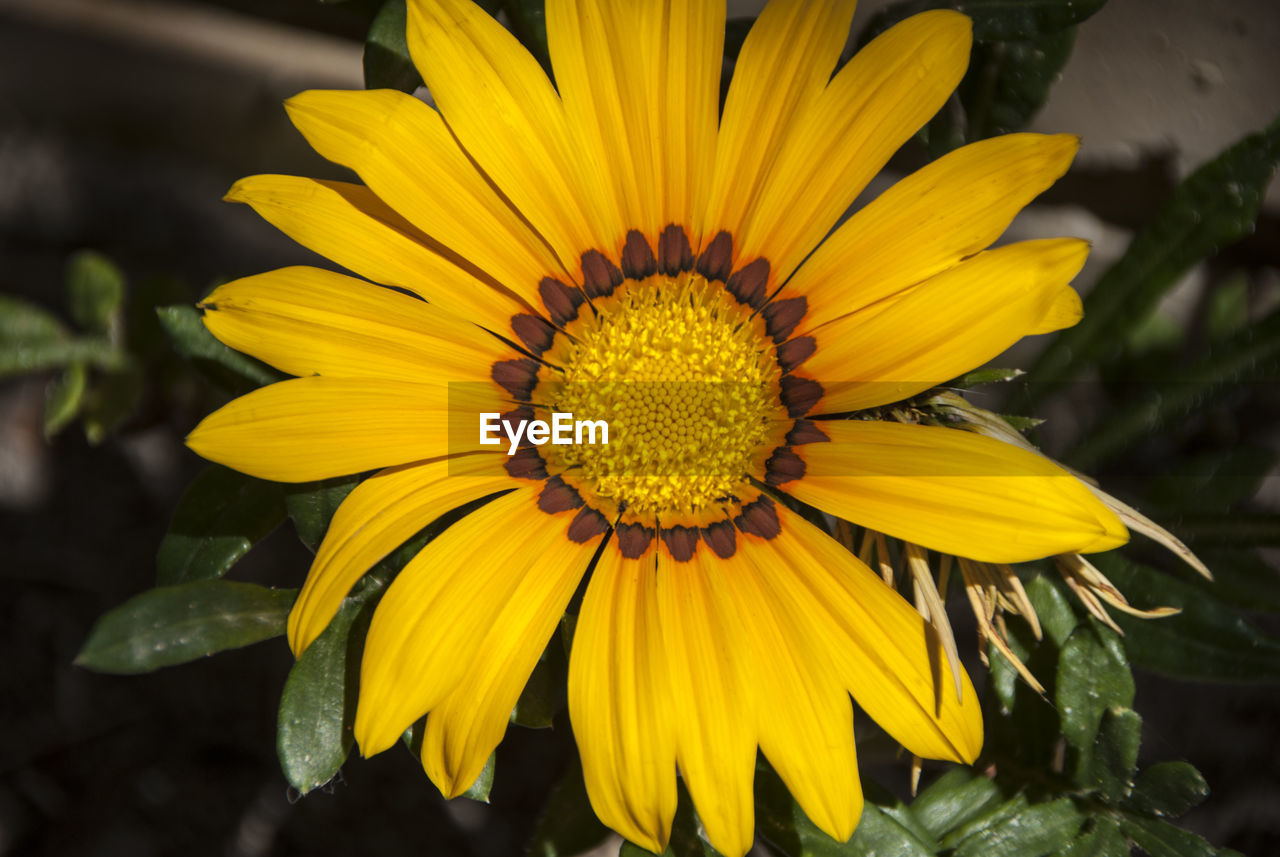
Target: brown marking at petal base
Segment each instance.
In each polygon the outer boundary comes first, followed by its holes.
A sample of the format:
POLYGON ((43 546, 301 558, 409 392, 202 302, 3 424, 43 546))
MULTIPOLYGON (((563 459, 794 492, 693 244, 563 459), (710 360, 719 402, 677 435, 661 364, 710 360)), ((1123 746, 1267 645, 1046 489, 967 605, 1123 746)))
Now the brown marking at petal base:
POLYGON ((582 254, 581 263, 583 278, 583 289, 589 299, 608 297, 623 281, 623 274, 614 263, 598 250, 590 250, 582 254))
POLYGON ((583 293, 578 289, 553 278, 545 277, 539 284, 539 294, 554 324, 561 326, 577 317, 579 308, 585 300, 583 293))
POLYGON ((588 506, 584 506, 577 514, 567 530, 568 539, 576 543, 584 543, 607 531, 609 525, 607 519, 598 511, 588 506))
POLYGON ((766 286, 769 278, 770 268, 769 262, 763 258, 759 258, 740 268, 729 277, 726 283, 726 288, 740 303, 748 305, 757 310, 763 305, 766 295, 766 286))
POLYGON ((736 531, 730 521, 725 520, 716 522, 702 529, 702 538, 719 558, 726 559, 732 556, 736 550, 736 531))
POLYGON ((654 529, 640 524, 621 524, 616 527, 617 542, 619 549, 624 557, 630 559, 637 559, 647 551, 654 537, 654 529))
POLYGON ((521 400, 528 400, 536 384, 539 365, 536 361, 526 358, 499 361, 491 367, 491 377, 514 398, 521 400))
POLYGON ((785 446, 776 448, 765 463, 765 483, 775 487, 786 482, 801 478, 805 475, 806 467, 804 460, 791 449, 785 446))
POLYGON ((680 562, 686 562, 693 558, 699 539, 699 532, 697 528, 677 525, 672 527, 664 527, 660 529, 659 534, 669 551, 673 559, 680 562))
POLYGON ((696 271, 709 281, 716 280, 724 282, 728 278, 731 272, 732 258, 732 239, 728 231, 720 231, 711 241, 701 253, 696 264, 696 271))
POLYGON ((766 539, 773 539, 780 533, 781 527, 774 504, 771 498, 762 495, 755 501, 742 507, 742 511, 734 520, 735 526, 744 533, 757 536, 766 539))
POLYGON ((514 454, 510 455, 504 466, 507 473, 514 478, 536 480, 543 480, 548 478, 548 473, 544 460, 536 449, 528 446, 517 450, 514 454))
POLYGON ((627 234, 621 260, 621 269, 625 277, 638 280, 643 279, 656 273, 658 268, 657 260, 650 245, 639 230, 630 230, 627 234))
POLYGON ((817 424, 810 420, 804 419, 797 419, 786 436, 787 445, 794 446, 822 442, 829 442, 830 438, 817 424))
POLYGON ((777 361, 784 372, 790 372, 799 366, 816 351, 816 342, 813 336, 802 336, 785 342, 777 347, 776 352, 777 361))
POLYGON ((511 320, 511 328, 528 349, 537 356, 549 349, 554 340, 555 328, 544 319, 538 316, 530 314, 515 315, 511 320))
MULTIPOLYGON (((528 405, 521 405, 514 409, 501 414, 499 418, 503 433, 509 437, 515 436, 517 427, 520 422, 527 422, 534 419, 534 412, 532 407, 528 405)), ((523 448, 531 446, 527 437, 523 437, 519 446, 523 448)))
POLYGON ((543 488, 537 501, 540 509, 549 514, 556 514, 583 506, 583 501, 577 491, 568 485, 557 475, 549 478, 543 488))
POLYGON ((790 336, 807 311, 807 299, 803 296, 772 302, 762 312, 766 322, 766 330, 776 343, 781 343, 790 336))
POLYGON ((658 258, 660 272, 667 276, 674 276, 692 269, 694 264, 691 245, 684 229, 676 224, 668 224, 661 233, 658 244, 658 258))
POLYGON ((780 399, 788 409, 788 416, 795 418, 802 417, 812 409, 822 397, 824 391, 821 385, 816 381, 808 378, 786 375, 780 381, 781 390, 780 399))

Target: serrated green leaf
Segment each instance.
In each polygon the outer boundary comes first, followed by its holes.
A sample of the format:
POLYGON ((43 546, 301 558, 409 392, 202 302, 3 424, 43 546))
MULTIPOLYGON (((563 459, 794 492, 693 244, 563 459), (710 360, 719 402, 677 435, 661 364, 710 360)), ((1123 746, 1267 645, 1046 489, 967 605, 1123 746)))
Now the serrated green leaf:
POLYGON ((566 700, 567 662, 561 642, 553 636, 530 676, 511 714, 511 722, 530 728, 551 728, 556 715, 562 708, 566 700))
POLYGON ((1239 610, 1228 607, 1213 596, 1210 589, 1197 587, 1111 553, 1095 556, 1094 563, 1136 605, 1143 608, 1163 605, 1181 608, 1181 614, 1156 620, 1143 620, 1119 614, 1115 619, 1125 632, 1125 650, 1136 665, 1171 676, 1202 681, 1280 681, 1280 641, 1264 633, 1245 620, 1239 610))
POLYGON ((960 842, 955 849, 955 857, 1042 857, 1067 847, 1074 839, 1086 818, 1069 797, 1047 803, 1032 805, 1006 819, 999 825, 990 826, 960 842))
POLYGON ((527 857, 572 857, 583 853, 599 845, 609 834, 609 830, 599 821, 590 805, 580 765, 575 757, 574 763, 561 780, 542 809, 538 823, 526 849, 527 857))
POLYGON ((407 9, 406 0, 386 0, 374 17, 367 35, 363 52, 363 67, 365 87, 369 89, 389 88, 411 93, 422 85, 422 80, 410 56, 406 39, 407 9))
POLYGON ((1141 737, 1142 719, 1136 712, 1129 708, 1113 707, 1105 712, 1101 721, 1090 764, 1088 781, 1082 784, 1097 787, 1103 800, 1110 804, 1117 804, 1127 798, 1133 786, 1141 737))
POLYGON ((1061 730, 1068 743, 1083 755, 1092 749, 1104 712, 1114 706, 1129 708, 1133 704, 1135 686, 1124 651, 1115 633, 1091 619, 1089 623, 1078 627, 1067 640, 1060 653, 1056 678, 1055 699, 1061 720, 1061 730))
POLYGON ((96 333, 106 334, 115 326, 112 320, 117 319, 124 298, 125 286, 123 273, 106 255, 89 250, 82 250, 71 255, 67 264, 66 278, 69 310, 72 318, 81 328, 96 333))
POLYGON ((50 438, 56 435, 72 422, 80 412, 87 387, 88 375, 87 367, 81 363, 75 363, 70 365, 55 379, 47 387, 43 423, 45 437, 50 438))
POLYGON ((1119 820, 1112 816, 1097 814, 1093 816, 1093 826, 1089 831, 1080 836, 1065 850, 1061 852, 1060 857, 1129 857, 1130 851, 1129 844, 1120 830, 1119 820))
POLYGON ((1024 793, 1018 793, 1004 802, 988 809, 943 837, 940 843, 944 850, 954 849, 958 843, 977 837, 991 830, 999 828, 1028 809, 1031 804, 1024 793))
POLYGON ((156 309, 160 324, 176 351, 213 382, 235 394, 240 394, 261 386, 282 380, 285 376, 263 363, 233 350, 220 342, 206 328, 197 309, 188 305, 180 304, 156 309))
POLYGON ((1121 831, 1151 857, 1216 857, 1216 850, 1203 838, 1161 820, 1128 815, 1121 822, 1121 831))
POLYGON ((1046 576, 1037 574, 1025 584, 1029 600, 1035 610, 1044 634, 1056 646, 1061 648, 1079 625, 1079 620, 1059 586, 1049 580, 1046 576))
POLYGON ((1017 410, 1026 410, 1031 401, 1048 393, 1052 383, 1071 379, 1080 367, 1106 359, 1122 346, 1125 331, 1153 310, 1160 298, 1192 265, 1251 232, 1263 194, 1280 156, 1280 118, 1260 132, 1243 139, 1197 170, 1181 184, 1130 245, 1124 256, 1101 277, 1085 300, 1083 321, 1057 335, 1029 371, 1036 383, 1028 386, 1028 398, 1017 410))
POLYGON ((286 516, 283 486, 244 475, 219 465, 209 465, 190 485, 179 502, 157 553, 157 581, 160 586, 220 577, 255 545, 283 522, 286 516))
POLYGON ((246 583, 219 580, 201 581, 148 590, 105 614, 96 622, 76 659, 76 664, 95 671, 120 674, 139 674, 283 635, 287 614, 298 592, 292 589, 277 590, 246 583))
POLYGON ((1126 803, 1126 807, 1142 814, 1167 817, 1180 816, 1204 801, 1209 794, 1209 786, 1196 768, 1185 761, 1168 761, 1152 765, 1141 771, 1135 779, 1131 796, 1126 803))
POLYGON ((482 770, 470 787, 460 797, 487 804, 494 780, 496 764, 496 753, 491 753, 482 770))
POLYGON ((285 486, 287 511, 303 544, 314 553, 318 548, 338 507, 360 481, 359 475, 285 486))
POLYGON ((1003 797, 1000 790, 993 780, 967 767, 955 767, 948 771, 916 797, 910 808, 913 815, 932 837, 939 838, 977 817, 984 812, 995 807, 1003 797))

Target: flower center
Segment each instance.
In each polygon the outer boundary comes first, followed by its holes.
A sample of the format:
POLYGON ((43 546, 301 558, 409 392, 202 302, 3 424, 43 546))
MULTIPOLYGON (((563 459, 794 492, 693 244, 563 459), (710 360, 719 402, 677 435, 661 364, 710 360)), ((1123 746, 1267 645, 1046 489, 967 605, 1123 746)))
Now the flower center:
POLYGON ((543 367, 533 399, 541 408, 574 414, 575 419, 605 420, 609 427, 609 444, 546 447, 549 466, 599 500, 642 518, 717 509, 734 500, 748 473, 762 474, 764 461, 791 424, 779 397, 780 372, 773 344, 761 319, 725 291, 696 272, 631 280, 569 323, 546 358, 563 372, 543 367))

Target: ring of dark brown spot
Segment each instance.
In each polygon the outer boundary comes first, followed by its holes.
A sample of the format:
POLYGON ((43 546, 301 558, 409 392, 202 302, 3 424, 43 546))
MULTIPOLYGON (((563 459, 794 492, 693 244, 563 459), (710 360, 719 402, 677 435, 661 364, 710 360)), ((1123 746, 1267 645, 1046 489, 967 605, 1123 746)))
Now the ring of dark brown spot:
POLYGON ((780 380, 780 400, 788 410, 788 415, 792 418, 802 417, 810 411, 822 397, 824 391, 822 387, 816 380, 790 375, 784 375, 780 380))
POLYGON ((697 272, 709 281, 727 281, 731 273, 733 241, 728 231, 721 231, 708 243, 699 256, 695 266, 697 272))
POLYGON ((624 558, 637 559, 645 553, 653 539, 655 534, 653 529, 637 523, 631 524, 620 524, 615 527, 618 547, 624 558))
POLYGON ((729 559, 736 552, 736 531, 730 521, 725 520, 715 522, 702 529, 701 534, 703 539, 715 554, 722 559, 729 559))
POLYGON ((551 320, 554 324, 561 327, 578 316, 580 306, 585 302, 585 296, 581 290, 550 277, 545 277, 539 284, 539 294, 551 320))
POLYGON ((525 313, 514 316, 511 320, 512 330, 530 352, 537 356, 549 349, 553 343, 556 332, 555 328, 546 320, 534 314, 525 313))
POLYGON ((766 496, 761 496, 756 500, 742 507, 740 514, 734 518, 733 522, 737 529, 745 533, 769 540, 778 536, 781 531, 781 526, 773 500, 766 496))
POLYGON ((787 445, 792 446, 831 441, 829 437, 814 421, 804 419, 797 419, 786 436, 787 445))
POLYGON ((568 538, 575 543, 584 543, 606 532, 609 527, 608 520, 599 512, 589 506, 584 505, 578 512, 567 531, 568 538))
POLYGON ((549 514, 555 514, 584 506, 582 498, 576 490, 565 483, 560 476, 556 475, 549 478, 540 493, 537 501, 540 509, 549 514))
POLYGON ((699 532, 697 528, 678 525, 670 527, 661 527, 659 533, 673 559, 680 562, 690 561, 695 553, 699 539, 699 532))
POLYGON ((616 264, 601 252, 593 249, 583 253, 581 257, 581 265, 583 280, 583 290, 588 298, 593 299, 607 297, 624 281, 623 273, 616 264))
POLYGON ((522 447, 508 457, 504 467, 509 476, 520 479, 539 480, 547 480, 549 476, 544 459, 534 447, 522 447))
POLYGON ((526 358, 499 361, 491 367, 491 378, 516 399, 528 401, 536 384, 539 365, 536 361, 526 358))
POLYGON ((626 278, 642 280, 658 272, 658 263, 653 251, 643 234, 636 230, 630 230, 627 234, 622 254, 621 265, 621 271, 626 278))
POLYGON ((692 250, 687 234, 683 228, 673 223, 666 226, 658 238, 658 265, 662 274, 673 277, 693 269, 694 261, 692 250))
POLYGON ((788 447, 784 446, 775 449, 765 464, 765 483, 773 487, 804 477, 806 470, 806 464, 801 457, 788 447))

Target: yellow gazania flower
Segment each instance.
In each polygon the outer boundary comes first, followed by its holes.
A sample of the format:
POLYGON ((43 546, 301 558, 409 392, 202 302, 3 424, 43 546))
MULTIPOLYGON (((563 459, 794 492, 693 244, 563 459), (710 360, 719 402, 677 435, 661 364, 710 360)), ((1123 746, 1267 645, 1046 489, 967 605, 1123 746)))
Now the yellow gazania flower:
POLYGON ((923 547, 994 564, 1118 546, 1124 526, 1077 480, 1037 454, 965 431, 871 420, 814 419, 877 407, 919 393, 990 359, 1021 337, 1073 324, 1081 306, 1069 283, 1087 254, 1077 239, 1031 241, 986 251, 1020 208, 1065 172, 1078 144, 1072 136, 1013 135, 961 148, 897 184, 822 240, 887 158, 941 106, 967 67, 971 24, 959 13, 928 11, 887 31, 831 76, 849 30, 853 3, 777 0, 763 12, 743 46, 722 116, 717 115, 724 2, 547 2, 547 22, 556 87, 512 36, 469 0, 409 0, 408 44, 440 111, 399 91, 306 92, 287 103, 293 121, 319 153, 355 171, 364 185, 281 176, 247 177, 230 192, 295 239, 365 279, 305 267, 274 271, 220 286, 204 303, 206 325, 220 340, 298 377, 247 394, 205 419, 187 441, 200 455, 263 478, 296 482, 384 468, 358 486, 338 511, 289 620, 289 642, 300 654, 326 626, 354 582, 378 560, 438 516, 483 497, 489 501, 451 525, 402 570, 377 607, 364 652, 355 736, 366 755, 382 751, 428 712, 422 755, 427 773, 448 797, 466 790, 500 740, 520 691, 584 575, 589 574, 571 653, 568 703, 592 804, 603 822, 648 849, 665 846, 682 776, 714 847, 741 856, 753 841, 752 779, 759 746, 813 822, 838 840, 849 837, 861 813, 849 695, 913 755, 972 762, 983 744, 978 700, 965 674, 953 675, 922 617, 850 552, 776 499, 781 491, 839 517, 923 547), (504 411, 512 420, 569 411, 611 423, 609 446, 527 446, 514 455, 478 443, 478 414, 504 411))

